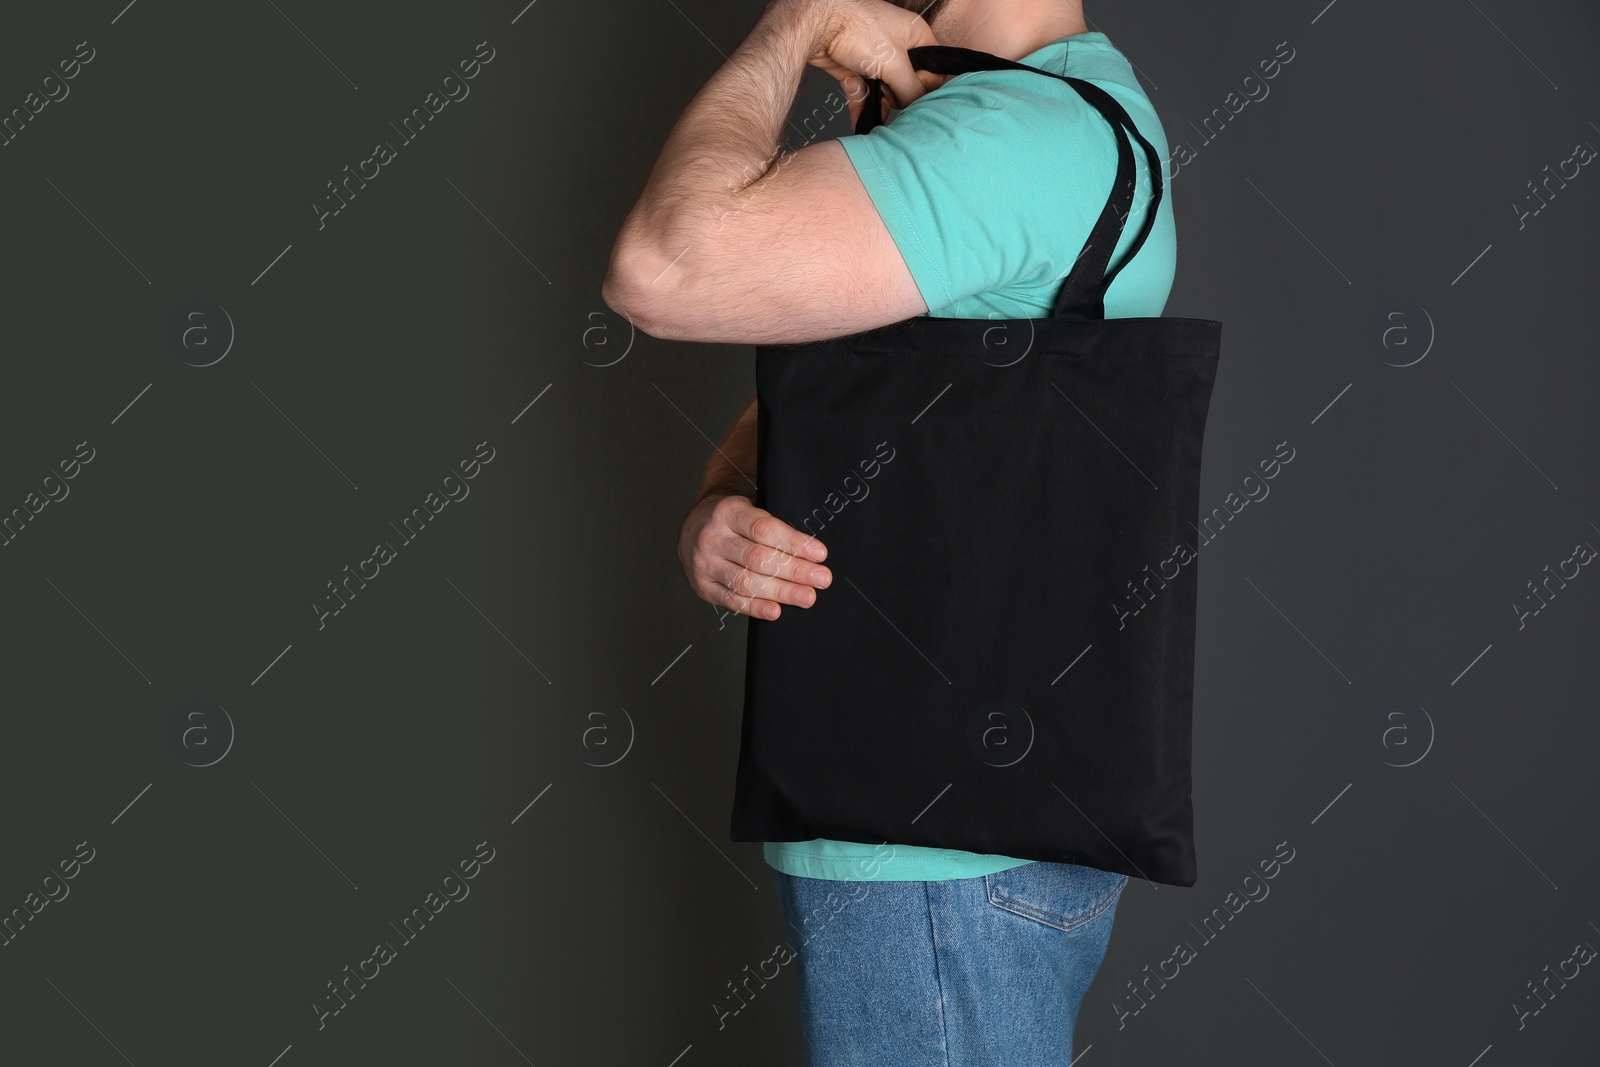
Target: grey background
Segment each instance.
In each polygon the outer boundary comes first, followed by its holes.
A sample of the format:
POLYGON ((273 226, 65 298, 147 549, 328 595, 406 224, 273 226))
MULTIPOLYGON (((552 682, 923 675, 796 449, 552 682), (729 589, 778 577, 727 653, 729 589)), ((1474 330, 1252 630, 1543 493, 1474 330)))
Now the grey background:
MULTIPOLYGON (((756 3, 234 4, 114 0, 11 10, 0 43, 0 112, 8 113, 85 39, 97 55, 0 155, 6 379, 0 399, 0 511, 8 513, 84 440, 96 456, 0 553, 6 741, 0 747, 0 913, 10 914, 84 840, 96 856, 0 953, 1 1058, 27 1064, 800 1064, 793 966, 719 1027, 715 1005, 786 936, 760 847, 727 842, 746 624, 694 598, 678 570, 673 540, 711 445, 753 394, 752 350, 636 338, 598 296, 610 245, 675 117, 758 16, 756 3), (484 40, 496 58, 321 231, 310 204, 484 40), (496 457, 342 612, 319 629, 311 604, 485 440, 496 457), (495 859, 322 1030, 312 1005, 483 841, 495 859)), ((1222 319, 1224 350, 1206 447, 1202 502, 1213 507, 1284 440, 1297 455, 1203 554, 1194 755, 1200 880, 1191 890, 1129 883, 1106 961, 1079 1017, 1080 1064, 1590 1064, 1600 1058, 1600 978, 1584 970, 1520 1028, 1513 1005, 1581 942, 1598 943, 1593 677, 1600 590, 1586 569, 1520 631, 1511 605, 1581 542, 1598 543, 1591 315, 1600 180, 1584 170, 1520 230, 1512 203, 1581 141, 1600 145, 1592 6, 1481 1, 1338 3, 1104 6, 1087 14, 1136 64, 1172 140, 1197 147, 1172 183, 1181 252, 1168 314, 1222 319), (1295 858, 1212 942, 1195 929, 1283 841, 1295 858), (1296 57, 1211 141, 1195 129, 1284 40, 1296 57), (1127 985, 1185 941, 1197 954, 1138 1014, 1117 1021, 1127 985)), ((809 111, 833 84, 810 71, 799 104, 809 111)))

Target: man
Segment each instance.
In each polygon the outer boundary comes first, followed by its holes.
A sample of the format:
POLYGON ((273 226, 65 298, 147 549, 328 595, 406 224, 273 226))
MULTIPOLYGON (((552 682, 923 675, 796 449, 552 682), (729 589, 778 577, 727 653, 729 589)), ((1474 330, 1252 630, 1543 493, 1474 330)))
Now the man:
MULTIPOLYGON (((740 344, 803 342, 841 336, 921 315, 1006 319, 1046 317, 1113 184, 1117 144, 1106 121, 1061 80, 1023 71, 976 71, 948 79, 911 68, 907 48, 934 43, 972 48, 1093 82, 1114 96, 1165 159, 1167 140, 1128 62, 1101 33, 1088 31, 1078 0, 907 0, 772 0, 748 38, 688 105, 619 234, 604 289, 605 300, 646 332, 662 338, 740 344), (871 131, 776 154, 799 80, 808 63, 839 79, 854 127, 864 102, 863 75, 883 81, 890 122, 871 131)), ((764 857, 776 869, 783 914, 796 935, 802 1019, 812 1065, 1023 1065, 1068 1063, 1080 1001, 1102 962, 1125 876, 1084 866, 915 846, 818 840, 766 843, 764 857)), ((700 495, 681 526, 679 556, 694 591, 713 604, 766 620, 811 606, 832 581, 823 544, 754 505, 747 492, 756 463, 756 405, 753 401, 711 456, 700 495)), ((1161 315, 1176 267, 1170 195, 1163 198, 1147 243, 1106 292, 1106 318, 1161 315)), ((1133 219, 1148 209, 1152 184, 1141 153, 1133 219)), ((1127 225, 1114 262, 1132 242, 1137 226, 1127 225)))

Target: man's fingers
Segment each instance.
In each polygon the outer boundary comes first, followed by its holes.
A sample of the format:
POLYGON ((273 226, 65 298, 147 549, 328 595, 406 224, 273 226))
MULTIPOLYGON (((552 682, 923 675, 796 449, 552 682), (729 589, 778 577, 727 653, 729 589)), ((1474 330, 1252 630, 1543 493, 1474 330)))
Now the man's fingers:
POLYGON ((782 602, 807 608, 816 602, 816 590, 832 583, 829 569, 811 560, 821 560, 827 552, 818 540, 789 526, 741 496, 728 496, 717 502, 709 520, 699 533, 694 568, 700 582, 699 593, 708 600, 758 618, 777 619, 782 602))
POLYGON ((897 107, 903 109, 928 91, 928 87, 912 65, 908 55, 902 51, 887 57, 876 76, 892 91, 897 107))
POLYGON ((931 30, 920 16, 916 16, 901 32, 905 34, 901 43, 886 54, 879 47, 874 55, 876 70, 870 73, 884 82, 894 94, 896 106, 903 109, 943 81, 936 76, 913 68, 907 51, 910 47, 939 44, 931 30))
MULTIPOLYGON (((727 558, 740 568, 765 578, 779 580, 811 588, 827 588, 831 583, 831 571, 823 565, 815 564, 782 549, 751 541, 730 532, 730 550, 726 554, 727 558)), ((759 595, 769 595, 762 591, 759 595)))
POLYGON ((808 607, 816 602, 816 590, 810 586, 759 573, 732 560, 724 560, 710 568, 710 577, 718 584, 728 589, 742 602, 750 601, 792 604, 799 607, 808 607))
POLYGON ((706 567, 713 580, 743 596, 806 606, 815 603, 815 590, 831 585, 831 572, 827 567, 812 563, 783 550, 751 541, 729 529, 712 554, 706 567))
POLYGON ((773 601, 743 596, 726 586, 707 579, 701 595, 710 602, 717 603, 736 612, 764 619, 776 619, 780 612, 780 606, 773 601))
MULTIPOLYGON (((678 555, 695 593, 709 603, 758 618, 776 619, 780 613, 779 597, 803 607, 815 601, 815 592, 787 577, 799 577, 818 586, 829 584, 827 569, 772 546, 755 543, 733 529, 735 522, 747 530, 756 528, 758 519, 771 515, 753 505, 750 499, 735 493, 695 504, 680 531, 678 555)), ((780 523, 791 541, 812 541, 815 554, 821 554, 821 545, 780 523)))
POLYGON ((766 511, 740 498, 728 497, 718 504, 719 510, 728 505, 717 518, 724 519, 727 527, 747 540, 808 560, 819 562, 826 558, 826 549, 816 538, 802 533, 766 511))

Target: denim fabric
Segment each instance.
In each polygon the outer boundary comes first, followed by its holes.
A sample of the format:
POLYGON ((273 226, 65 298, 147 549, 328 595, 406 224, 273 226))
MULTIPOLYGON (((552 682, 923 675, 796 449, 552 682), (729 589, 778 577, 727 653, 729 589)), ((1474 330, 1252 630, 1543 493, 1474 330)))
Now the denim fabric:
POLYGON ((976 877, 925 881, 844 882, 777 873, 780 904, 794 946, 804 1043, 809 1067, 1066 1067, 1073 1058, 1072 1039, 1079 1006, 1105 955, 1117 904, 1128 877, 1076 864, 1036 862, 976 877))

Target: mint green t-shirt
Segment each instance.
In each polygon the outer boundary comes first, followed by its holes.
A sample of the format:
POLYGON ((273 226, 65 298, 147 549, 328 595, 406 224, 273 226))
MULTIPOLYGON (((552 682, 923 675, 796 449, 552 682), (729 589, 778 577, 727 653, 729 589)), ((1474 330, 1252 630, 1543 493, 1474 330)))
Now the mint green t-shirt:
MULTIPOLYGON (((1061 287, 1106 201, 1116 173, 1116 142, 1110 124, 1065 83, 1032 71, 974 71, 950 79, 868 133, 838 139, 887 227, 933 317, 1009 319, 1050 317, 1061 287)), ((790 875, 841 880, 931 880, 974 877, 1033 862, 1013 857, 889 843, 818 840, 763 843, 766 863, 790 875)), ((1116 98, 1167 165, 1168 145, 1158 117, 1125 58, 1102 32, 1087 32, 1058 39, 1019 59, 1029 65, 1093 82, 1116 98)), ((1104 306, 1106 317, 1161 316, 1175 273, 1176 243, 1170 183, 1165 181, 1163 198, 1146 244, 1109 287, 1104 306)), ((1152 190, 1146 157, 1134 144, 1138 175, 1134 204, 1112 262, 1121 262, 1144 219, 1152 190)))

